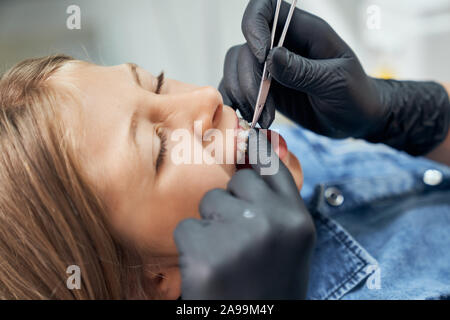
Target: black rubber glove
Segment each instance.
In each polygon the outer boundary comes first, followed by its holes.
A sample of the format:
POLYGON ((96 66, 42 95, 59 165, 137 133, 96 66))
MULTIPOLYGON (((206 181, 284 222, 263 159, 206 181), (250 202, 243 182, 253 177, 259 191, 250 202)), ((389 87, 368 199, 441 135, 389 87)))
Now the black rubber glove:
MULTIPOLYGON (((421 155, 430 151, 446 138, 448 129, 450 106, 449 98, 444 88, 437 83, 387 80, 375 79, 367 76, 354 52, 335 32, 324 20, 296 8, 283 48, 276 48, 269 52, 270 48, 271 27, 277 0, 251 0, 243 17, 242 28, 248 44, 231 48, 227 55, 220 89, 226 103, 239 109, 246 120, 251 121, 259 87, 264 62, 267 57, 269 71, 274 79, 266 107, 260 120, 260 125, 264 128, 269 127, 274 120, 275 108, 297 123, 317 133, 336 138, 352 137, 365 139, 371 142, 381 142, 414 155, 421 155)), ((288 3, 283 3, 277 30, 281 33, 289 7, 288 3)))
MULTIPOLYGON (((186 300, 211 299, 300 299, 306 298, 310 260, 315 240, 315 231, 312 219, 301 198, 295 183, 289 171, 273 152, 272 161, 279 161, 279 170, 277 174, 269 176, 262 176, 258 173, 261 168, 260 164, 254 165, 254 170, 248 169, 237 172, 228 185, 227 190, 218 189, 208 192, 199 206, 202 220, 194 219, 183 220, 177 227, 174 233, 175 241, 180 254, 180 267, 182 278, 182 298, 186 300)), ((252 134, 251 139, 259 139, 259 152, 267 152, 267 139, 262 135, 252 134)))

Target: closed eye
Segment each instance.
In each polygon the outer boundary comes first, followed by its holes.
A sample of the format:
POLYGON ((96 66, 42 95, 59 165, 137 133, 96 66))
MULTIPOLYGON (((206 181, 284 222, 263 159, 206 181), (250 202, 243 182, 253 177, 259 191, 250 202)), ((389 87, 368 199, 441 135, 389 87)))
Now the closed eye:
POLYGON ((162 86, 164 85, 165 77, 164 72, 161 72, 159 76, 157 78, 157 87, 155 91, 156 94, 160 94, 161 92, 162 86))
POLYGON ((157 132, 157 134, 160 139, 160 151, 157 158, 156 165, 156 172, 158 173, 164 161, 165 156, 167 151, 167 137, 163 130, 162 129, 158 129, 157 132))

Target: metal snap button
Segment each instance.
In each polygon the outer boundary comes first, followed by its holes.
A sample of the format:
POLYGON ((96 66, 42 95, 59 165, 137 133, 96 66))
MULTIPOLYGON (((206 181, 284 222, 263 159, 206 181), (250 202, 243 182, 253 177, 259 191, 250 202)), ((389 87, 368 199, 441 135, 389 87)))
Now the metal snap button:
POLYGON ((248 219, 252 219, 256 216, 255 215, 252 211, 248 210, 245 210, 243 214, 244 218, 248 219))
POLYGON ((443 178, 443 174, 439 170, 431 169, 430 170, 426 170, 423 176, 423 181, 426 185, 431 186, 436 186, 440 184, 442 182, 443 178))
POLYGON ((328 204, 334 207, 338 207, 342 205, 344 202, 344 197, 341 191, 338 189, 334 187, 331 187, 326 189, 324 195, 328 204))

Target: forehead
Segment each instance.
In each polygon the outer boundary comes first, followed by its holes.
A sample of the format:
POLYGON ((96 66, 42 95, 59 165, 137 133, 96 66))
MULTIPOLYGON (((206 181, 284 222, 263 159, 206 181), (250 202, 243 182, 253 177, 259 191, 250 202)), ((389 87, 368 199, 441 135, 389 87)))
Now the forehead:
POLYGON ((82 61, 78 61, 74 63, 69 63, 58 72, 58 75, 68 80, 75 85, 81 90, 87 94, 94 96, 96 95, 92 94, 101 90, 113 92, 112 89, 118 86, 125 87, 133 85, 132 81, 132 77, 127 66, 128 65, 108 66, 101 66, 82 61))
POLYGON ((123 167, 123 163, 127 162, 129 155, 122 152, 128 131, 127 121, 132 109, 138 102, 139 91, 134 83, 132 76, 125 65, 109 67, 98 66, 93 64, 83 62, 70 65, 62 69, 54 80, 60 84, 64 83, 76 98, 75 105, 63 107, 63 116, 76 140, 77 150, 89 176, 97 180, 103 180, 114 175, 120 175, 119 168, 123 167))

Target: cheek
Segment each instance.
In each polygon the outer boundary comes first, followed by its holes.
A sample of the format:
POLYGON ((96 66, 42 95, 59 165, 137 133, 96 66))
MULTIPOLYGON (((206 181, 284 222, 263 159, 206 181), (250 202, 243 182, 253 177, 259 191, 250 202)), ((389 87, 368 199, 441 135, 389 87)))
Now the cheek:
MULTIPOLYGON (((230 174, 222 166, 216 165, 185 165, 179 167, 179 171, 170 184, 171 184, 171 188, 166 191, 174 201, 172 204, 178 208, 184 208, 184 213, 180 216, 199 217, 198 207, 201 200, 208 191, 217 188, 226 188, 227 184, 231 178, 230 174)), ((175 216, 181 213, 174 212, 175 216)))
POLYGON ((211 190, 217 188, 226 188, 231 176, 224 168, 218 165, 206 166, 208 165, 184 165, 171 168, 172 174, 166 174, 158 189, 158 193, 153 196, 151 219, 146 225, 148 226, 147 230, 153 230, 143 235, 154 250, 161 254, 176 254, 177 252, 173 237, 173 233, 176 227, 182 220, 192 218, 200 219, 200 215, 198 210, 200 202, 206 193, 211 190))

